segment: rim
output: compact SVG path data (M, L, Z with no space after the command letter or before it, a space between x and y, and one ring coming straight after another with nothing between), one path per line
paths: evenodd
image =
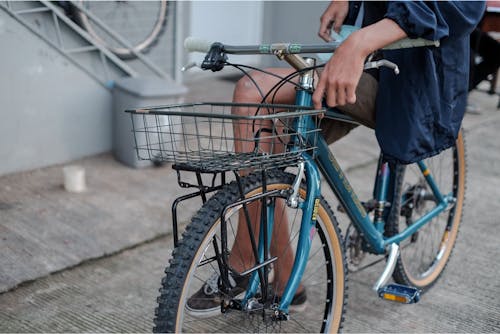
M408 279L416 286L424 287L430 284L438 277L445 265L453 247L458 229L458 224L461 218L463 199L463 166L457 151L463 149L461 146L451 148L434 157L425 161L443 195L451 193L457 201L451 209L439 215L423 227L413 236L407 239L402 245L401 259ZM407 192L413 186L415 191L411 197L414 203L413 213L410 222L406 221L406 225L411 224L411 220L415 220L427 212L436 203L427 196L430 192L429 188L422 179L421 172L417 171L412 172L413 166L407 169L406 173L410 172L409 179L413 177L413 181L407 181L406 174L403 186L403 193ZM420 180L415 181L416 174ZM404 216L399 219L405 221Z
M333 302L339 299L334 284L340 280L343 289L343 278L334 277L339 268L335 268L331 256L335 254L331 242L327 236L331 231L329 232L324 219L326 211L319 215L321 220L316 239L325 246L311 249L310 257L316 257L321 252L324 263L319 262L319 268L310 265L315 262L309 261L302 281L306 287L308 299L316 299L318 295L324 296L324 302L320 304L324 306L323 312L319 312L320 317L317 317L318 312L309 312L309 314L315 314L317 318L309 320L314 322L315 326L314 330L304 326L303 321L308 319L301 319L301 313L294 314L291 310L290 320L284 322L272 324L259 324L257 328L280 332L290 330L296 332L319 331L325 331L332 325L334 317L332 313ZM212 227L206 236L204 245L200 248L195 257L194 263L200 263L204 258L204 253L211 244L212 237L217 234L220 224L220 219ZM320 284L314 280L316 272L322 267L325 272L323 273L324 279L323 286L325 287L318 293L318 289L314 289L314 285ZM177 327L191 316L187 313L184 307L180 307L178 312L177 323ZM198 266L192 265L188 274L187 281L192 283L185 285L191 285L194 280L200 280L195 276ZM234 318L226 315L221 315L226 317L225 321L228 321L241 323L241 311L232 311L237 313ZM179 305L185 305L190 294L199 288L195 288L188 292L183 291ZM227 323L223 322L221 328L209 327L210 331L216 330L220 331L224 330L235 331L226 327ZM238 208L233 208L227 215L234 215ZM211 321L211 327L217 322L213 319L207 320L202 321ZM293 324L297 327L290 329L288 324ZM242 331L252 330L245 326ZM185 328L177 328L177 331L183 331ZM294 234L292 227L292 243ZM339 298L342 299L340 305L343 306L343 298ZM331 295L334 298L326 298ZM256 323L250 323L250 325L256 325ZM310 307L310 301L307 306Z

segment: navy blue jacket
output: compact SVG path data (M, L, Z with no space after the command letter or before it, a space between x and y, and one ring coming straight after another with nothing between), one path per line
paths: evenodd
M440 47L425 47L397 50L388 50L383 52L383 57L399 65L401 75L396 75L390 69L381 69L379 76L379 88L377 97L376 124L376 135L384 156L391 162L412 163L436 154L453 145L457 137L465 111L468 88L469 56L469 36L479 21L485 9L484 1L479 2L459 1L388 1L385 17L393 20L412 38L421 37L430 40L440 40ZM360 4L352 3L349 17L353 17L356 8Z

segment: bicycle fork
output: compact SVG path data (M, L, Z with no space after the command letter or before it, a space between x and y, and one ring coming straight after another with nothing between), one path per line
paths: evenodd
M279 320L286 320L288 317L288 308L294 297L296 291L299 286L306 267L312 242L315 235L315 228L319 205L321 186L319 171L311 157L304 155L304 161L299 162L299 170L287 201L287 206L298 208L303 211L299 235L298 243L293 266L290 276L279 303L276 308L274 316ZM260 235L258 243L258 265L250 270L252 274L244 299L241 302L242 309L251 310L256 306L252 299L258 292L260 282L262 296L266 295L267 291L263 291L267 285L264 273L264 286L260 271L268 265L276 260L276 258L271 258L266 254L269 250L274 223L275 201L269 200L264 207L266 208L265 213L263 208L260 218L266 220L264 225L261 221L260 228ZM299 188L304 175L306 176L307 193L303 202L299 200Z
M318 169L312 158L304 154L305 159L303 163L305 171L306 179L307 193L304 202L297 204L303 211L297 250L292 271L284 292L278 309L282 315L287 315L289 306L301 281L307 263L312 242L316 232L315 228L319 205L321 188L320 174ZM302 182L299 178L301 173L298 173L296 182Z
M221 271L221 277L222 289L229 293L231 286L229 280L229 271L227 247L227 238L225 234L226 224L224 217L232 210L237 207L243 207L245 212L246 205L251 202L257 201L261 202L262 208L260 215L259 234L258 240L255 240L250 218L247 213L247 227L249 231L254 255L257 260L255 266L237 275L241 277L251 275L244 298L240 300L229 300L223 306L223 313L225 308L233 308L250 311L262 310L263 304L258 302L255 298L260 289L261 298L264 303L268 302L267 293L269 265L276 261L278 257L270 257L269 253L275 220L275 197L283 195L283 190L267 190L265 181L263 179L263 190L261 194L249 198L245 198L224 208L221 218L221 250L216 246L218 265ZM297 248L291 274L279 303L274 308L274 317L278 320L288 320L288 308L294 297L296 291L299 286L307 264L312 241L315 235L315 228L321 188L320 174L312 158L304 154L304 160L298 163L299 170L291 188L286 205L303 210ZM304 174L306 178L307 193L304 201L300 201L299 190ZM265 171L261 175L265 180Z

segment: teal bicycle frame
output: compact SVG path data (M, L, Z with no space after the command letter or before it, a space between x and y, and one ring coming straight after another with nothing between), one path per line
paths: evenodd
M320 175L322 174L340 202L356 229L364 238L367 250L375 254L384 254L390 250L390 258L396 256L398 251L393 251L399 243L409 237L455 202L452 194L442 194L424 162L417 163L433 194L436 206L426 214L399 233L390 237L383 236L386 214L386 204L393 200L393 186L396 171L391 169L389 164L380 160L375 184L374 197L376 204L374 219L372 220L361 203L322 136L318 136L316 143L316 151L314 157L307 154L302 154L307 190L306 199L298 204L303 213L296 255L291 275L277 309L284 314L288 314L288 308L299 285L306 266L316 223L316 212L319 202L321 191ZM286 61L299 71L311 67L298 53L331 53L338 47L338 43L305 46L298 44L279 44L251 46L233 46L216 43L212 44L188 39L185 43L187 50L208 52L205 59L209 64L202 64L203 69L221 70L220 63L213 61L223 54L273 54ZM248 289L242 302L243 306L257 293L259 284L259 273L264 265L273 261L267 257L274 220L274 205L267 205L267 212L262 213L258 246L259 265L254 268ZM312 80L303 82L301 75L300 87L296 93L295 105L310 109L312 102ZM385 49L427 46L439 46L439 41L414 40L406 39L390 45ZM296 132L299 136L304 134L303 129L310 129L316 127L311 117L304 114L296 124ZM399 73L397 65L384 60L366 63L364 68L375 68L385 66ZM341 121L356 122L351 118L330 108L326 112L325 117ZM224 56L218 60L223 63L225 60ZM382 276L392 272L385 270Z
M424 162L420 161L418 165L432 191L436 204L434 208L400 233L388 238L384 236L384 219L380 216L372 220L361 203L322 136L318 136L316 153L314 158L307 154L303 154L307 192L304 202L300 203L300 207L303 211L296 256L291 275L284 292L278 309L287 315L289 306L299 285L307 263L316 221L315 215L321 192L320 172L324 177L326 181L342 205L353 224L364 238L368 249L375 254L385 254L390 244L398 244L403 240L409 237L442 212L454 201L452 194L442 194L439 189ZM381 205L382 211L388 199L392 195L389 189L395 173L386 162L380 162L375 185L374 197L377 204ZM261 235L271 235L274 222L274 205L268 205L266 217L267 224L261 224ZM312 93L308 90L298 90L296 96L296 105L307 107L312 106ZM243 302L255 295L258 289L259 278L255 271ZM325 117L342 121L353 121L350 117L331 109L326 112ZM303 116L297 126L297 132L299 136L303 127L315 127L311 116ZM259 238L259 262L263 262L265 249L269 247L270 240L266 240L267 246L265 247L264 238Z

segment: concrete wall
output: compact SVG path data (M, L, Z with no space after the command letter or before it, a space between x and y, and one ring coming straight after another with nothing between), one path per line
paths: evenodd
M319 23L320 17L328 5L329 1L265 1L264 6L263 27L262 42L287 42L310 43L319 43L324 42L317 35L319 28ZM266 57L262 64L266 66L289 66L287 63L280 62L272 57Z
M256 44L264 42L290 42L317 43L322 41L317 35L319 27L319 19L329 2L325 1L190 1L181 3L189 9L185 11L184 20L189 20L189 25L185 30L184 37L191 36L200 37L212 41L217 40L225 43L246 44ZM276 60L271 56L230 56L230 60L234 62L249 63L264 66L289 66ZM185 61L201 61L204 55L200 54L184 55Z
M320 17L328 5L330 1L264 1L263 33L263 41L266 42L286 41L295 42L316 43L322 41L317 35L319 27Z
M209 41L219 41L228 44L257 44L261 42L262 38L263 25L262 24L264 15L263 10L266 2L258 1L193 1L189 3L189 28L186 32L186 36L192 36L205 39ZM255 62L255 57L247 56L230 56L230 61L241 63ZM189 55L189 60L201 63L204 57L202 53L194 53Z
M102 152L109 151L111 147L111 96L110 92L80 69L76 67L63 56L3 11L0 10L0 41L1 45L0 66L0 99L1 103L0 136L0 175L8 173L61 163Z

